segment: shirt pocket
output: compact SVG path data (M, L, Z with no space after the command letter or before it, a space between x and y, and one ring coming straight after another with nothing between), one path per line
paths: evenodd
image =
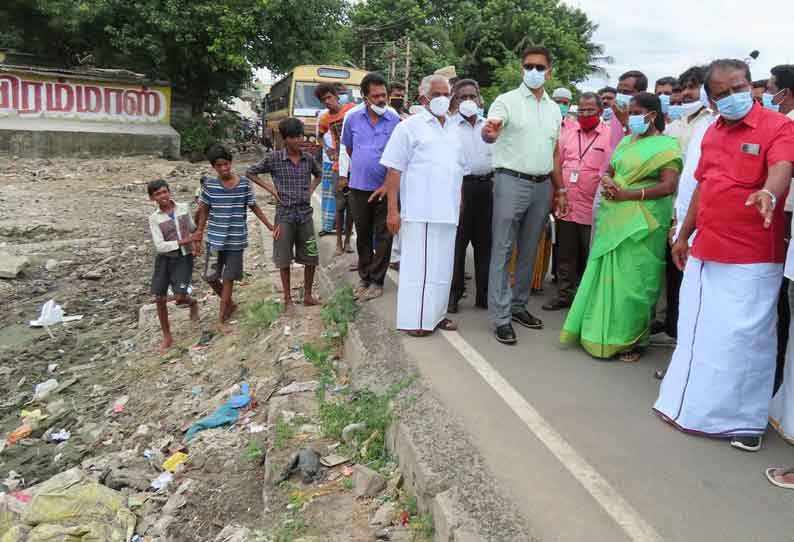
M766 167L765 152L762 146L758 155L756 155L740 150L736 156L736 168L735 177L738 184L745 187L754 187L762 183L766 176L765 165Z

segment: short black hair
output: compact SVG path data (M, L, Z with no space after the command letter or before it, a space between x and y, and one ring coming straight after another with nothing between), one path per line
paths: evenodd
M337 88L333 84L325 83L320 83L315 89L314 94L317 99L321 101L327 94L331 94L335 96L338 96Z
M551 54L548 48L541 46L529 46L524 49L521 56L522 61L529 55L541 55L545 57L550 67L552 65L552 61Z
M603 108L601 97L597 93L591 92L583 92L579 97L579 103L583 100L594 100L599 108Z
M661 135L665 129L665 122L660 99L656 94L645 92L639 92L632 97L632 100L638 102L636 103L650 112L656 112L657 114L654 121L654 125Z
M227 148L222 145L218 144L214 144L207 150L205 154L207 159L212 166L216 160L223 159L232 162L232 154Z
M691 84L698 86L702 86L705 80L705 77L708 70L708 66L702 65L700 66L692 66L679 75L678 79L679 83L682 88Z
M147 192L150 197L159 190L164 187L170 191L170 187L166 181L162 179L159 179L151 181L147 184Z
M304 124L300 119L293 117L285 118L279 123L278 128L280 134L283 139L290 137L304 136Z
M707 94L711 97L710 80L715 72L726 70L734 70L743 72L747 81L751 83L752 79L749 65L741 60L735 59L718 59L711 63L706 74L704 82L704 86Z
M780 65L776 66L771 69L771 74L775 76L776 80L776 86L780 89L788 89L794 92L794 65L789 64L787 65Z
M606 86L598 90L597 93L599 97L606 93L611 93L616 95L618 92L616 88L610 86Z
M764 79L760 80L757 80L752 82L752 87L755 88L765 88L768 81L768 79Z
M386 80L380 73L374 72L370 72L362 79L361 84L361 91L363 96L369 96L370 88L373 86L381 86L388 87L388 84Z
M406 88L405 84L399 81L393 81L388 84L388 88L387 90L389 95L391 95L392 94L394 90L401 90L405 91L407 89Z
M678 80L675 77L670 76L664 77L663 77L655 81L655 86L666 85L670 85L674 87L678 84Z
M648 85L648 81L647 76L643 73L639 71L635 70L631 70L622 74L619 78L619 81L623 81L629 78L635 78L635 90L639 92L647 91Z

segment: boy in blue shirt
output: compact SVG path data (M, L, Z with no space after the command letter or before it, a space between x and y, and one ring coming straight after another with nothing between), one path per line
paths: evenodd
M247 244L247 209L251 210L264 225L278 236L279 228L275 229L256 202L252 182L246 177L241 177L232 170L232 157L228 150L218 144L207 151L207 159L218 174L218 178L207 179L201 193L197 215L198 231L203 233L206 227L207 238L204 274L205 279L221 299L219 315L219 330L226 331L224 324L237 307L232 299L233 283L243 278L243 254Z

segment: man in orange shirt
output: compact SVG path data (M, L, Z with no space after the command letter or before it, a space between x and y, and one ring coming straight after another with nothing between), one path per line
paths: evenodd
M320 139L324 149L333 163L333 172L332 185L335 189L335 201L336 205L335 212L335 219L337 242L336 254L340 255L346 252L351 252L350 241L353 220L347 204L347 194L338 188L339 152L343 119L346 114L356 105L352 103L340 104L337 90L332 84L319 84L315 91L315 95L329 111L318 119ZM329 132L332 137L333 147L327 146L324 135Z

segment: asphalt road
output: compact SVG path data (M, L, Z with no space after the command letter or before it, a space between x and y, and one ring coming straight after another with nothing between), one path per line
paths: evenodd
M637 364L597 361L578 348L562 348L557 341L566 312L546 313L539 308L556 288L548 282L543 295L531 297L530 312L544 320L545 328L539 332L516 326L518 346L505 346L494 340L484 311L473 307L473 295L463 300L457 319L460 329L454 338L441 333L422 339L405 337L404 344L433 390L465 426L506 495L514 499L539 540L546 541L794 541L794 492L771 487L763 474L765 467L794 464L794 449L769 430L760 453L746 453L731 448L727 442L684 435L661 421L651 410L659 385L652 371L665 366L673 350L669 347L652 347ZM371 302L389 325L394 326L397 274L391 270L384 297ZM323 256L333 255L333 240L327 236L320 241ZM490 381L482 376L490 371L495 375ZM503 380L505 385L493 385L493 380Z

